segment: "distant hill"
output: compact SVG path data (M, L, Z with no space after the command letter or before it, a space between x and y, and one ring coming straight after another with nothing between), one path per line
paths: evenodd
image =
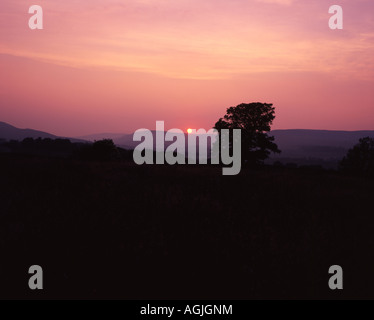
M374 138L374 131L343 131L321 130L295 129L288 129L284 130L273 130L269 134L275 137L275 141L283 153L270 156L266 163L272 163L279 161L285 164L292 163L299 165L321 165L328 168L336 168L339 162L346 154L348 150L358 143L359 138L368 136ZM27 137L36 138L47 138L56 139L60 137L45 132L29 129L20 129L0 121L0 139L11 140L22 140ZM133 142L133 134L117 133L100 133L74 138L67 138L74 142L82 142L106 139L112 139L116 145L126 149L134 149L140 142ZM172 143L166 142L165 148ZM153 136L155 137L156 132L152 131ZM186 139L187 142L187 134L184 134ZM155 149L155 143L153 143L153 147ZM147 147L152 147L151 144Z
M78 137L89 141L92 141L104 139L112 139L115 144L120 147L127 149L133 149L141 142L133 141L133 134L129 134L107 133L100 133L98 134L94 134L86 136L84 136ZM154 139L153 144L154 145L150 144L146 147L150 148L154 148L154 150L156 150L156 146L155 141L156 131L152 131L152 132ZM179 135L184 135L186 143L187 143L187 137L188 137L187 133L183 133L185 134L176 134ZM165 148L171 144L173 142L165 142Z
M277 161L295 163L299 165L306 164L319 164L328 167L336 167L338 163L346 154L348 150L358 143L359 139L368 136L374 138L374 131L341 131L319 130L292 129L286 130L274 130L269 133L275 137L275 141L282 152L281 154L271 155L269 160L271 163Z
M94 134L76 137L76 138L85 140L93 142L99 140L107 139L111 139L115 142L116 139L120 139L124 136L131 136L132 138L132 135L121 133L97 133L99 134Z
M99 134L95 134L79 137L91 141L103 139L112 139L115 144L119 147L126 149L133 149L142 142L133 141L133 134L103 133ZM188 133L176 133L177 136L183 136L184 140L181 146L180 153L185 156L186 156L185 150L188 150ZM146 149L152 149L156 151L163 151L156 144L156 135L157 131L151 131L153 136L153 140L149 143L145 145ZM174 142L168 141L164 143L164 150ZM196 154L199 158L199 141L197 138L197 143ZM210 149L210 145L208 141L208 150ZM207 151L208 157L210 156L209 151ZM204 136L203 134L198 136ZM183 141L182 139L178 141Z
M342 131L320 130L294 129L286 130L273 130L268 135L275 136L275 141L283 153L271 156L267 163L272 163L279 161L285 164L290 163L294 163L298 165L321 165L326 168L336 168L339 162L346 154L348 150L358 143L359 139L368 136L374 138L374 131ZM111 137L115 144L127 148L133 148L140 143L132 141L133 134L123 134L122 136L118 135ZM166 148L171 143L165 143ZM155 137L155 131L152 131L152 132Z
M7 140L18 140L18 141L22 140L26 138L35 138L33 139L42 138L48 138L52 139L65 138L71 140L71 142L87 142L81 139L80 139L61 137L41 131L30 129L21 129L13 126L4 122L0 122L0 139Z
M132 139L133 135L131 134L119 133L96 133L98 134L93 134L82 136L77 137L75 138L81 139L92 142L105 139L111 139L118 146L127 149L131 149L135 148L138 144L138 142L133 142Z

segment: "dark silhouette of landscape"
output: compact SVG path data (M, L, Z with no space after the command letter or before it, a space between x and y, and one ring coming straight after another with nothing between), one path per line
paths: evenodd
M55 135L45 132L32 129L23 129L17 128L7 123L3 122L0 121L0 139L9 141L12 140L22 140L26 138L48 138L52 139L63 138L67 138L65 137L59 137ZM70 138L68 139L72 142L83 142L86 141L82 139Z
M300 129L287 129L283 130L271 130L271 134L282 152L279 154L270 154L270 158L265 161L269 164L280 163L287 165L294 166L311 165L320 165L326 169L337 169L340 161L353 146L358 142L360 138L367 137L374 138L374 130L348 131L318 130ZM91 143L98 140L109 139L113 141L115 145L123 149L131 150L135 148L139 142L133 141L133 134L125 133L101 133L71 138L60 137L47 133L35 130L25 129L19 129L0 121L0 140L22 140L28 137L35 138L68 139L72 142ZM165 148L170 144L166 143ZM157 132L153 130L153 135ZM185 135L187 142L187 133Z
M344 156L358 141L361 137L369 137L374 138L374 130L358 131L344 131L322 130L294 129L286 129L282 130L271 130L271 135L274 136L276 142L282 152L279 154L271 154L269 159L265 161L269 164L273 164L276 162L280 162L284 164L305 165L320 165L327 169L337 169L339 162ZM112 139L116 145L126 149L133 149L139 143L132 140L132 134L123 134L103 133L80 137L78 138L89 141L93 141L103 139ZM156 131L152 131L154 135Z
M303 136L309 144L330 145L325 141L347 142L342 147L352 148L351 143L356 144L356 151L351 151L343 165L335 170L325 168L321 165L302 165L282 163L247 166L236 176L222 176L220 166L211 165L137 166L132 159L132 151L120 147L110 139L86 142L65 139L34 131L26 131L27 139L12 128L13 135L3 135L0 147L1 250L2 254L1 273L7 275L2 284L1 296L8 298L35 298L27 288L28 270L31 261L45 267L45 289L36 295L47 298L190 299L323 298L373 298L374 274L370 262L374 262L373 237L374 220L372 207L374 190L373 171L345 170L352 168L371 143L370 137L360 143L351 137L367 136L370 132L361 133L310 131L271 131L282 150L290 140L290 149L301 145ZM343 265L345 273L345 290L337 292L328 289L329 267L336 264Z

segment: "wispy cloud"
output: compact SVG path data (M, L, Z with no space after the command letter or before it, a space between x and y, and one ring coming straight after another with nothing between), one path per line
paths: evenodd
M256 0L257 2L270 3L284 5L291 5L293 3L297 1L298 0Z
M23 118L25 126L32 126L31 119L35 119L34 126L48 131L59 125L62 134L66 127L62 120L76 122L76 132L81 130L81 116L98 126L107 123L101 130L110 130L115 123L119 132L125 123L134 130L138 124L137 119L153 121L162 116L165 120L197 122L198 114L203 128L211 125L211 117L221 116L221 111L232 103L252 100L273 102L280 105L277 117L282 123L281 127L309 127L362 128L374 123L372 80L374 76L374 2L370 0L340 0L344 13L344 30L329 30L329 4L324 0L305 1L277 0L126 0L101 0L47 1L41 2L44 12L44 30L32 32L28 27L30 0L1 0L0 5L0 56L1 116L7 115L10 120ZM42 127L43 122L51 127Z
M253 2L239 0L234 2L185 0L177 1L161 0L157 1L135 0L124 3L120 1L112 0L105 2L95 0L89 3L77 0L72 6L54 2L45 5L45 30L38 33L27 30L27 14L15 13L25 11L26 2L22 0L22 6L13 4L0 14L5 21L12 15L11 27L1 28L0 52L76 67L99 67L155 73L173 78L208 79L227 78L234 74L241 74L263 72L309 71L332 72L337 71L358 76L368 75L373 72L373 63L369 57L373 55L373 40L369 31L357 29L354 25L347 24L347 30L333 34L327 27L328 16L326 2L317 2L303 9L299 7L293 10L289 5L296 2L291 0L258 0L256 1L285 5L285 10L273 7L263 8ZM362 71L362 61L365 61L366 68Z

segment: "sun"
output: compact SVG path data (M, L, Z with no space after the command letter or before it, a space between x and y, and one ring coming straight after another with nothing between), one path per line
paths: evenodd
M188 134L191 134L192 133L192 129L190 128L188 128L187 131Z

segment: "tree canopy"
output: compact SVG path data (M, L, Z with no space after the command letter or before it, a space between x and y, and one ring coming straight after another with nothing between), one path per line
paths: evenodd
M275 118L275 109L272 104L255 102L253 103L243 103L236 106L228 108L225 115L217 121L214 127L219 132L223 129L241 129L242 161L249 163L256 164L261 163L269 156L271 152L280 153L278 147L274 142L274 137L268 136L267 132L271 130L272 123Z
M359 144L356 144L353 148L349 150L347 154L340 163L340 168L344 171L355 173L374 174L374 139L369 137L359 139Z

